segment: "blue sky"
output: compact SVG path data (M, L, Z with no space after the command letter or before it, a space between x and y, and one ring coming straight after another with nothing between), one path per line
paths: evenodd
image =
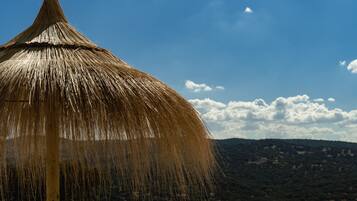
M236 137L255 138L310 138L357 141L357 94L357 74L353 73L353 69L357 69L357 62L349 64L357 58L357 15L355 11L357 0L197 0L193 1L185 0L105 0L101 1L79 0L61 0L64 10L72 25L102 47L110 49L118 56L137 68L153 75L168 84L191 101L201 113L211 129L214 136L218 138ZM0 43L4 43L31 24L41 4L41 0L15 0L2 2L0 16ZM275 119L282 101L285 113L281 119Z

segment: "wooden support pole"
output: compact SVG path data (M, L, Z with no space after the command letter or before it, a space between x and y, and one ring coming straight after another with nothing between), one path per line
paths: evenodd
M60 201L60 175L59 150L60 152L59 145L59 130L57 118L56 113L50 109L48 115L46 132L47 130L46 145L47 150L46 159L46 201Z
M7 184L8 180L7 174L6 172L7 168L6 159L6 137L8 134L7 126L2 126L1 128L3 129L3 133L0 133L0 153L0 177L7 182L2 182L0 186L0 199L4 200L5 198L6 193L5 192L5 185Z

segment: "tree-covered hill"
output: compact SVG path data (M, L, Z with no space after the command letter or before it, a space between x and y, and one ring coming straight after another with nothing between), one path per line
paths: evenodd
M218 191L216 194L216 200L229 201L266 201L270 200L279 201L328 201L357 200L357 144L340 142L304 140L263 140L257 141L251 140L232 139L228 140L217 141L217 145L220 153L221 168L224 175L218 178Z

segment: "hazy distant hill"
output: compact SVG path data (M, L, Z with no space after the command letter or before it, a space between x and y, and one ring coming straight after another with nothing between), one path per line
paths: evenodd
M296 201L338 201L347 200L345 201L357 200L357 144L351 143L323 141L301 140L260 140L260 141L236 139L217 141L218 148L221 154L220 158L222 169L225 175L220 178L218 183L219 189L216 195L216 200L229 201Z

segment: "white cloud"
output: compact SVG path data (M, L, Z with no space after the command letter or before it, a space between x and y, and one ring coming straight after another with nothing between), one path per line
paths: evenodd
M335 98L328 98L328 101L331 102L335 102L336 101Z
M218 90L225 90L225 87L221 86L216 86L215 88Z
M357 60L355 60L351 62L347 67L347 69L353 73L357 73Z
M226 89L222 86L210 86L204 83L201 84L193 82L194 81L188 80L185 82L185 86L188 90L198 93L196 92L200 92L204 91L207 92L215 90L222 90Z
M194 92L208 91L212 91L213 89L209 86L208 85L203 83L204 84L199 84L194 82L190 80L187 80L185 84L186 88Z
M342 66L346 66L347 62L344 60L340 61L339 60L339 65Z
M316 139L339 140L357 141L357 110L345 111L338 108L329 108L322 102L316 102L306 95L300 95L292 97L280 97L269 103L265 102L263 99L257 99L253 101L231 101L227 103L218 102L211 99L195 99L190 101L199 112L208 125L215 138L229 138L233 137L250 138L303 138Z
M202 113L207 113L214 110L220 110L226 107L227 106L223 103L212 100L208 98L204 99L194 99L190 100L191 104L193 104L197 110Z
M254 42L262 42L266 41L273 32L272 25L274 22L274 17L269 13L265 12L259 14L255 11L254 7L245 7L237 8L241 10L234 9L228 1L222 0L208 0L206 4L201 7L196 14L192 15L188 18L189 26L196 26L199 24L205 27L202 28L207 32L218 33L224 34L228 39L236 40L238 33L240 39L250 39L253 35L255 39ZM256 12L259 15L255 15Z
M250 7L246 7L244 11L244 13L248 13L249 14L254 12Z
M319 98L315 99L312 101L317 102L321 103L325 101L323 98Z

